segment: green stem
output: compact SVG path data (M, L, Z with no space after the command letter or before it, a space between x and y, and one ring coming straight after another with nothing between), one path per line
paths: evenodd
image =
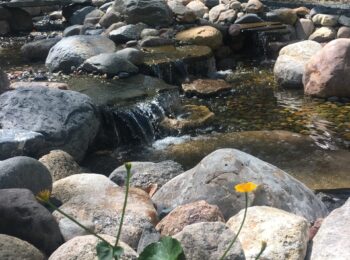
M260 251L256 257L255 256L255 260L258 260L265 250L266 248L266 242L264 245L263 243Z
M55 210L56 210L61 214L73 222L86 231L92 235L93 235L99 239L110 245L112 248L112 245L107 241L103 238L90 229L86 227L70 216L68 215L53 204L52 204L49 200L45 202L49 205L49 206Z
M129 187L131 172L131 167L127 167L126 165L127 174L126 185L125 197L122 212L121 219L119 225L119 227L116 239L114 248L115 248L119 245L118 244L121 234L124 218L125 213L127 204L128 195L129 191Z
M243 227L243 225L245 221L247 213L248 203L248 194L249 193L245 192L245 209L243 219L241 223L240 227L234 238L227 249L224 253L220 258L219 260L224 260L226 257L228 253L237 239Z

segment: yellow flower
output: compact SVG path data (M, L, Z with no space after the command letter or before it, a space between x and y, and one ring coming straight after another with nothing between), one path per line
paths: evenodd
M254 183L252 182L248 182L246 183L241 183L235 186L236 193L237 192L243 193L250 192L254 191L257 187L258 186Z
M49 190L42 190L44 191L40 191L36 196L36 199L42 202L48 202L50 198L51 194Z

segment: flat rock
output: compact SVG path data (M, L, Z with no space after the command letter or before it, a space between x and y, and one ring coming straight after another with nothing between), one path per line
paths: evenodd
M44 87L58 89L64 90L68 90L69 88L69 87L66 83L54 82L41 82L43 81L37 82L27 82L22 81L18 82L15 82L10 85L10 89L12 89L23 88L23 87L27 88Z
M246 259L252 260L256 258L261 248L261 242L265 241L267 245L266 249L261 256L261 259L277 259L300 260L305 258L308 241L308 236L309 226L308 221L304 218L279 209L263 206L248 207L246 219L238 238L241 243ZM241 210L238 214L230 218L226 225L233 231L237 231L239 228L244 214L244 210Z
M184 83L182 84L182 88L185 93L194 94L200 96L212 96L224 91L228 91L234 87L229 83L224 80L218 79L213 80L211 79L197 79L190 83Z
M152 198L159 209L172 209L178 206L199 200L206 200L207 202L218 206L226 219L238 213L244 206L243 196L235 192L232 188L236 184L247 181L251 181L256 183L261 186L256 192L251 194L250 199L251 205L265 205L279 208L298 215L303 216L309 220L314 220L327 214L327 210L324 204L306 186L278 168L255 157L235 149L219 149L205 157L197 166L179 175L167 183L160 189L156 193Z

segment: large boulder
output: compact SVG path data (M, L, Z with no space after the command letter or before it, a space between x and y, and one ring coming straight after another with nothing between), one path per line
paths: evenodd
M237 184L242 182L251 181L257 183L259 187L250 197L251 205L265 205L279 208L298 215L303 216L309 220L314 220L327 214L327 210L324 204L306 186L278 168L255 157L235 149L220 149L206 156L198 165L173 179L160 188L152 198L159 208L171 209L180 205L200 200L205 200L211 204L217 205L223 213L224 217L227 219L239 212L245 205L242 194L236 193L232 187Z
M263 206L248 207L247 217L238 238L241 243L246 259L255 259L261 248L261 242L265 241L267 245L266 249L260 259L279 259L300 260L305 258L308 241L308 236L309 226L308 221L304 218L279 209ZM232 231L237 231L239 228L243 218L244 210L240 210L242 211L228 220L227 225Z
M70 176L55 182L53 189L53 196L63 202L63 205L59 208L79 221L93 223L96 232L111 235L115 235L116 228L119 224L125 195L125 190L115 184L106 177L98 174L80 174ZM129 192L127 208L121 236L121 239L133 248L137 248L138 243L142 234L145 229L154 227L157 222L157 213L148 194L140 189L131 188ZM61 225L65 217L54 211L54 215Z
M285 87L303 87L302 78L304 73L304 69L305 65L310 59L314 55L323 48L318 42L308 40L288 45L282 48L276 61L274 68L274 73L275 79L280 86Z
M49 255L64 242L63 240L57 223L51 213L43 206L37 202L32 192L26 189L0 189L0 233L17 237L30 243L48 255Z
M348 199L346 203L341 207L331 212L323 221L321 226L316 235L313 239L312 244L312 251L310 259L311 260L335 259L344 260L350 259L350 233L349 229L350 223L350 199Z
M187 226L195 223L204 222L223 222L225 221L221 212L217 206L209 204L203 200L179 206L172 211L157 224L156 229L164 236L171 236L176 234L180 232Z
M115 44L109 39L107 37L101 36L75 35L77 36L66 37L64 38L51 48L46 60L46 65L50 71L58 71L69 72L80 65L87 59L93 56L103 53L113 53L116 49Z
M337 39L332 41L322 48L322 50L312 57L305 66L305 71L303 79L305 94L320 97L329 97L333 96L344 97L350 97L350 66L349 68L350 60L350 39Z
M50 173L46 167L41 163L34 159L29 157L20 156L18 157L14 157L0 162L0 189L17 188L22 188L31 190L35 194L36 194L43 190L52 190L52 179Z
M49 258L49 260L76 260L80 259L89 260L97 260L96 246L101 241L92 235L87 235L85 236L79 236L72 239L65 243L56 250ZM120 241L118 245L124 249L124 252L120 259L123 260L136 260L138 256L135 251L126 244L124 242ZM114 245L116 239L112 236L100 234L105 240Z
M173 237L181 243L185 254L186 259L198 259L215 260L219 259L228 247L232 240L235 235L235 233L228 228L224 223L220 222L200 222L202 223L197 223L187 226L180 232ZM242 250L241 243L237 240L228 253L226 259L242 260L246 259Z
M26 44L21 47L21 52L22 56L29 60L39 61L45 61L50 50L55 44L61 40L61 37L55 37L57 38L52 38L40 40L32 42Z
M148 189L153 183L160 187L170 180L178 175L184 171L181 165L173 161L167 160L169 161L158 162L160 163L146 162L131 162L132 166L131 172L132 174L130 182L131 186L138 187L144 189ZM126 175L126 170L124 165L119 167L112 172L109 177L112 181L121 186L125 185Z
M19 259L26 260L44 260L45 258L43 254L36 248L32 245L27 242L15 237L6 235L4 234L0 234L0 259L7 260L15 260Z
M76 160L81 160L85 154L88 147L94 139L99 127L99 122L97 109L88 96L77 92L66 90L53 89L41 87L35 88L21 88L11 91L5 93L0 96L0 123L3 129L17 129L37 132L42 134L45 139L45 146L42 147L39 154L45 154L54 149L60 149L65 151L72 155Z

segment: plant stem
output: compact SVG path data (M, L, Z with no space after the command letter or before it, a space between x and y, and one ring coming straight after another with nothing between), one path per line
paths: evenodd
M258 254L255 258L255 260L258 260L265 250L266 248L266 243L263 243L259 253Z
M245 221L247 213L248 203L248 194L249 193L245 192L245 209L243 219L239 228L239 229L234 238L227 249L224 253L220 258L219 260L224 260L226 257L228 253L237 239L243 227L243 225Z
M86 231L92 235L93 235L99 239L110 245L112 248L112 245L107 241L103 238L90 229L86 227L70 216L68 215L64 212L58 208L48 200L46 202L49 206L55 210L56 210L61 214L73 222Z
M119 228L118 230L116 239L114 248L115 248L119 245L118 244L120 237L122 229L124 218L125 213L127 204L128 195L129 191L129 187L131 172L131 167L126 167L127 173L126 184L125 197L122 212L121 219L119 224Z

